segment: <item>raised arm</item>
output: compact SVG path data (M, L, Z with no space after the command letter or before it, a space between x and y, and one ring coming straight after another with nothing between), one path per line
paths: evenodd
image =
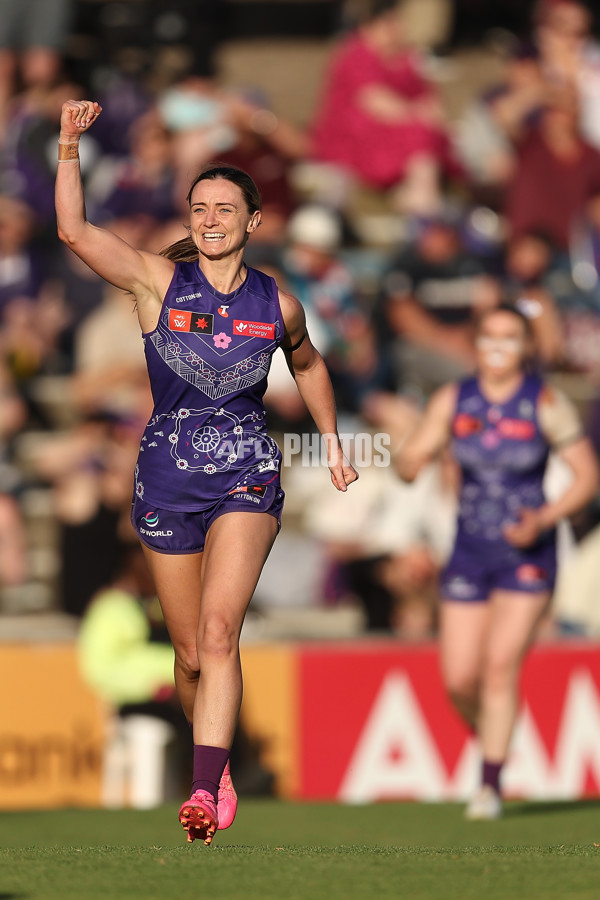
M337 420L333 390L327 369L321 356L311 342L306 329L305 315L301 304L296 298L286 292L279 290L279 296L285 328L285 337L282 345L290 371L296 382L300 394L325 442L329 467L333 484L339 491L346 491L347 485L358 479L358 475L343 453L337 430Z
M422 467L434 459L448 445L451 435L451 424L457 397L457 385L448 384L436 391L432 396L418 424L402 445L395 457L396 470L404 481L412 482L418 475Z
M172 277L174 266L173 262L159 255L137 250L110 231L93 225L87 220L79 162L78 146L81 135L89 129L101 113L101 108L96 102L68 100L63 104L60 123L59 154L55 190L55 198L58 232L60 239L92 269L107 281L135 295L143 330L151 330L155 327L164 295Z

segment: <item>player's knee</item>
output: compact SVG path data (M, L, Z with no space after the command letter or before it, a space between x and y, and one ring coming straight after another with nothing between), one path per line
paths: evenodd
M446 688L450 696L456 705L460 706L476 702L478 697L480 684L479 679L475 674L468 672L459 672L445 673L445 682Z
M225 657L237 652L239 633L239 629L223 615L212 615L200 623L198 638L198 652L201 662L211 658Z
M483 674L483 683L485 691L501 691L513 686L518 668L518 661L503 655L490 658L486 661Z
M197 681L199 677L200 669L197 650L194 646L187 648L176 648L175 655L176 665L183 677L190 681Z

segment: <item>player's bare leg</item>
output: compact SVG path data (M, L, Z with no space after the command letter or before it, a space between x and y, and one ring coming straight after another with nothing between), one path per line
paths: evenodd
M165 617L178 658L178 689L182 689L182 703L188 715L190 697L194 683L196 687L193 705L194 748L205 754L224 752L224 761L233 739L242 698L242 677L239 653L239 638L244 617L262 569L277 532L277 519L266 513L231 512L218 517L209 530L203 555L186 556L152 555L152 565ZM180 818L190 841L200 838L209 845L219 824L215 794L201 788L193 791L191 799L181 805ZM231 824L235 811L231 785L225 817ZM192 649L188 630L195 621L196 648ZM221 765L219 793L224 792L223 769Z
M490 607L488 602L463 602L444 600L441 605L440 616L440 659L442 676L445 687L455 707L470 729L477 732L479 722L480 692L485 643L490 621Z
M500 775L507 756L518 712L518 680L523 658L530 644L537 625L547 607L549 599L549 593L531 594L497 590L490 597L491 616L483 663L480 698L479 731L483 755L482 784L465 809L467 818L479 820L496 820L502 813Z
M484 758L499 762L506 759L518 711L518 678L523 658L531 643L535 630L547 607L549 600L549 593L529 594L506 591L495 591L491 598L491 623L487 640L482 673L479 729Z

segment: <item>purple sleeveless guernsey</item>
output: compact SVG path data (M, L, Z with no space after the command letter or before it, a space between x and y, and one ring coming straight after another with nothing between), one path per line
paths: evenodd
M482 393L476 378L465 379L460 385L457 405L452 425L453 451L462 471L457 542L483 541L487 544L485 553L493 552L493 541L506 546L501 533L504 525L518 520L521 507L537 508L544 503L542 484L550 447L541 431L537 416L537 402L544 383L538 376L526 375L521 386L512 397L502 404L489 402Z
M285 335L275 279L248 267L246 280L234 293L221 294L209 284L196 262L177 263L172 281L167 290L156 329L143 335L147 363L154 404L153 414L143 434L135 474L136 495L164 510L205 511L238 486L279 482L281 452L266 432L263 400L271 358Z

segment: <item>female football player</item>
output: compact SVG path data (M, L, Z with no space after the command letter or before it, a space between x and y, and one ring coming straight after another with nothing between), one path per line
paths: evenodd
M457 710L480 739L483 758L481 786L467 807L466 816L473 819L493 819L501 815L500 775L507 754L517 712L519 671L538 623L548 607L556 572L556 524L584 507L597 492L598 466L590 441L583 435L578 416L567 398L541 378L527 371L530 340L529 321L511 306L501 306L483 315L476 339L477 373L473 377L441 387L432 397L418 426L400 451L398 466L402 477L411 481L425 464L449 445L462 473L456 538L453 551L443 574L440 631L442 676ZM571 484L557 501L546 500L542 484L550 449L559 455L572 471Z
M217 828L231 825L237 802L226 765L243 694L238 641L245 613L279 527L283 498L280 480L281 453L265 428L263 400L272 353L281 345L301 395L327 445L328 462L334 487L343 492L358 476L343 455L337 432L334 398L326 367L308 337L302 307L294 297L279 289L273 279L244 265L244 247L261 222L261 200L256 186L247 174L233 167L213 166L199 173L189 189L189 234L159 255L134 248L108 230L94 226L86 218L78 158L78 142L102 112L97 102L68 100L62 107L56 187L56 206L59 237L100 276L135 297L155 407L142 438L136 470L132 521L144 548L175 651L176 686L185 713L194 728L194 776L192 794L179 811L190 842L199 837L209 845Z

